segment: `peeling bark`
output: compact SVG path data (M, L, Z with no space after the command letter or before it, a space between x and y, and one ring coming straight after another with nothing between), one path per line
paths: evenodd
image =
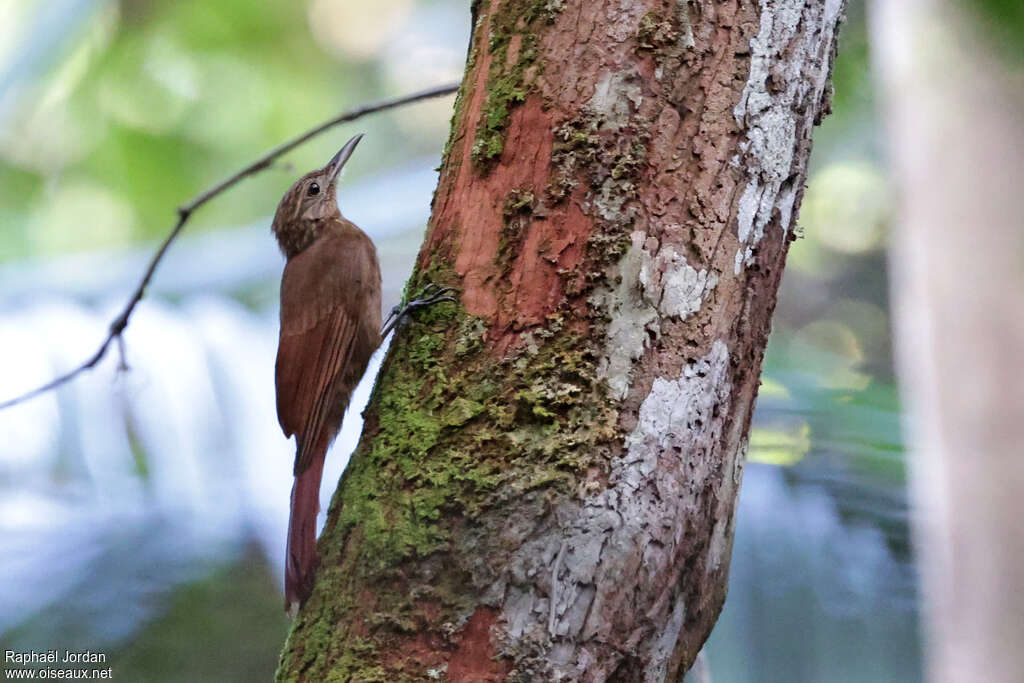
M414 284L429 279L461 289L460 305L435 308L403 331L389 353L367 412L363 438L340 484L320 544L323 562L314 594L301 611L282 657L279 680L674 681L691 665L724 603L734 517L750 419L775 297L803 188L812 127L828 109L830 71L842 2L828 0L756 2L615 2L572 0L482 0L474 5L474 39Z

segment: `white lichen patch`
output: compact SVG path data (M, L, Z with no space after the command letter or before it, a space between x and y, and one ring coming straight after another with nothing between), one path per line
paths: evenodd
M655 445L662 449L676 445L681 441L692 442L695 434L711 427L710 420L703 419L713 406L728 395L727 379L728 351L726 346L721 340L716 340L707 356L686 366L681 376L675 379L656 378L647 397L641 405L636 428L626 441L630 453L654 451L646 446ZM637 446L646 447L638 451Z
M727 561L731 548L735 519L735 515L719 515L716 520L709 544L706 569L708 573L718 571ZM723 485L717 496L720 504L724 503L730 505L737 495L742 479L742 474L747 457L748 441L745 438L723 466L727 471L731 470L732 475L723 480Z
M695 47L696 43L694 37L692 24L689 14L689 0L678 0L677 4L679 23L679 37L678 44L680 48L686 49Z
M633 182L608 177L602 184L598 193L592 197L588 206L592 206L600 217L617 224L621 224L628 220L635 212L624 207L634 188Z
M610 319L606 332L606 351L599 364L598 373L608 384L610 398L623 399L628 392L634 362L643 354L649 328L656 335L660 330L658 311L643 299L638 284L647 254L643 248L645 233L637 231L631 234L631 246L617 266L617 273L612 273L609 280L617 283L613 289L606 288L600 289L591 297L590 302L597 310L606 311Z
M793 116L777 107L772 106L767 109L760 118L758 127L748 130L748 150L762 163L761 172L762 177L770 181L782 181L789 175L795 150L796 123Z
M718 283L718 275L705 269L697 270L670 243L658 248L658 241L640 230L631 233L631 246L609 277L609 281L616 282L614 288L599 289L589 300L592 306L607 313L609 321L606 331L605 352L598 366L599 376L606 380L611 398L623 399L630 387L634 362L641 357L649 339L660 335L662 317L675 317L684 319L700 310Z
M597 318L608 321L599 368L612 401L630 396L619 423L631 425L618 448L569 496L539 490L523 494L525 514L502 517L500 529L487 528L487 537L503 539L493 550L501 560L482 560L473 580L500 614L494 625L500 654L514 658L523 680L584 680L613 680L626 654L644 666L643 680L662 680L676 665L682 633L705 616L706 605L688 604L678 589L684 584L698 596L713 595L707 587L720 585L734 535L735 492L741 484L751 386L735 384L727 340L704 339L702 353L694 354L689 347L652 357L641 381L634 381L634 371L650 340L658 340L671 319L685 320L713 303L722 271L702 268L681 244L662 243L655 237L684 234L682 230L645 230L663 214L639 215L645 209L612 181L590 191L583 211L618 228L633 230L625 255L605 273L607 282L588 299ZM806 3L801 0L762 0L759 30L751 42L751 73L733 113L744 137L732 167L739 175L735 266L738 273L758 255L758 246L769 226L788 230L803 178L803 158L796 150L807 137L821 99L840 2ZM643 100L637 72L603 72L586 106L597 115L603 133L614 133L632 120ZM635 18L635 3L622 3L614 9ZM750 332L728 331L748 341Z
M618 128L628 124L633 111L639 110L643 100L640 75L634 72L622 71L607 71L601 75L595 86L595 91L588 103L588 107L603 121L603 127Z
M683 319L700 310L704 301L717 284L718 276L705 269L699 271L689 265L684 255L677 252L671 244L667 244L653 255L645 250L645 256L639 275L639 281L642 288L644 299L664 316L675 316Z
M749 75L741 96L733 111L735 119L746 134L740 148L747 177L747 184L741 196L737 212L737 234L740 244L736 257L736 274L753 261L756 244L760 242L777 209L783 234L790 228L796 191L792 184L798 135L811 126L827 83L828 70L823 67L831 50L834 30L842 6L840 0L827 0L824 5L796 0L777 0L762 3L758 34L750 41L751 55ZM806 26L819 26L830 30L812 31Z
M645 671L646 680L653 681L664 681L668 673L668 665L674 652L678 639L685 621L686 611L685 601L679 597L676 602L675 607L668 623L651 650L651 656L647 664Z
M752 178L746 187L738 202L737 209L737 235L742 245L751 241L751 237L754 229L754 221L760 202L762 194L759 190L758 178ZM754 238L755 242L760 239L760 234Z
M780 214L780 221L786 230L791 224L793 211L796 195L796 188L791 185L782 189L779 195L777 203L777 207Z
M578 500L564 502L553 514L558 530L526 543L513 553L509 573L487 592L502 597L502 620L509 637L545 643L544 662L551 672L572 672L588 654L585 647L559 647L559 643L593 642L596 646L612 637L612 625L626 620L649 672L666 671L687 616L684 600L669 588L640 614L629 596L650 595L654 587L676 587L685 567L676 561L685 527L676 523L704 505L700 498L712 479L722 476L717 449L722 446L736 453L738 444L721 444L732 390L728 350L724 342L715 340L709 353L688 363L678 377L658 377L640 407L637 425L626 440L624 453L610 462L607 488ZM657 632L644 630L652 624L665 624Z

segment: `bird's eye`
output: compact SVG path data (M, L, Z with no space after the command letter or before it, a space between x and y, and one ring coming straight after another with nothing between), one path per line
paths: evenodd
M320 187L318 183L312 182L308 188L307 193L309 196L313 196L318 195L320 191Z

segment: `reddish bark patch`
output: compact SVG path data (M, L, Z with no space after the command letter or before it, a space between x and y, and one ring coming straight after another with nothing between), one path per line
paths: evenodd
M464 84L464 115L458 123L459 127L446 163L441 173L432 209L433 217L418 258L418 269L423 270L429 263L430 259L439 256L450 263L455 260L450 256L456 251L461 240L460 227L466 219L471 227L479 217L474 215L463 217L460 211L462 204L467 198L467 186L474 175L472 152L476 128L480 120L487 97L487 79L493 57L489 50L475 47L479 61L471 78L468 73L465 81L473 84L467 88ZM498 0L492 0L484 25L476 30L474 40L478 44L490 30L490 16ZM474 299L474 306L492 310L495 303ZM482 234L486 232L482 226L476 226L475 231Z
M497 263L503 224L503 205L510 187L540 195L547 184L552 142L551 121L539 97L530 97L511 114L502 161L489 171L481 171L471 160L472 138L464 135L460 152L462 159L449 192L445 193L435 211L434 227L430 236L432 244L425 247L423 253L433 253L438 243L449 242L455 252L454 269L463 279L462 302L470 313L496 322L499 308L499 291L510 276L499 269ZM557 274L549 267L548 279L557 281ZM479 110L480 104L475 96L470 106ZM534 287L548 294L551 287ZM538 221L531 221L528 232ZM468 128L475 129L473 118ZM540 274L533 271L531 278Z
M440 638L424 632L419 632L402 639L399 646L385 652L380 660L386 671L393 672L424 672L444 666L442 653L444 645Z
M494 658L495 648L491 638L491 629L497 619L497 610L479 605L463 629L458 647L449 660L447 674L447 679L452 683L487 683L504 681L511 668L511 662Z
M511 113L501 162L487 172L473 166L470 156L472 140L464 137L461 151L462 160L449 191L441 195L426 253L436 253L445 241L455 254L455 270L463 279L462 301L468 312L492 322L492 339L500 348L508 347L512 335L544 322L545 317L558 309L566 295L566 276L578 272L593 225L574 199L551 206L546 190L550 181L554 123L541 98L533 95ZM505 264L499 264L507 188L535 196L532 211L522 228L518 251ZM576 286L570 281L568 290Z
M419 256L419 269L426 268L433 257L452 264L461 281L461 302L469 313L487 320L490 340L500 355L517 345L520 332L545 323L546 318L583 290L578 278L594 223L579 206L579 197L556 203L546 194L552 178L554 129L574 107L552 108L549 96L533 92L512 108L505 128L503 151L498 162L485 168L473 162L473 148L482 117L486 116L488 78L494 56L485 46L499 1L492 0L475 31L477 61L464 92L463 113L435 194L432 222ZM532 194L533 200L526 216L516 216L517 225L510 232L505 208L513 191L519 199ZM504 58L509 66L516 62L522 46L522 35L513 35Z

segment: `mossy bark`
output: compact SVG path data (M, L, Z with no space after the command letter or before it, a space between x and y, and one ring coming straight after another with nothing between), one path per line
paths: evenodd
M363 437L337 490L320 543L321 566L313 595L300 611L282 656L278 679L318 681L672 681L692 664L724 601L735 508L749 423L776 292L805 178L811 127L828 108L829 76L842 2L831 0L778 0L774 3L701 1L481 0L473 6L474 34L429 226L410 289L429 281L459 288L459 302L435 306L400 332L387 356L367 411Z

